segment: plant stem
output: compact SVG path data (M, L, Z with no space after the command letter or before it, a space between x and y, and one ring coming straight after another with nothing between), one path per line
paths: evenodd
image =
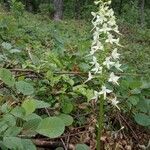
M99 108L98 123L98 127L97 142L97 150L102 150L102 146L100 140L102 135L103 127L104 113L104 99L102 96L100 99Z

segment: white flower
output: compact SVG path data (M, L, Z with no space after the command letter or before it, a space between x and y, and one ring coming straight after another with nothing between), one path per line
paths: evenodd
M114 17L113 17L109 19L108 23L111 27L112 26L116 25L116 22Z
M90 55L92 55L98 50L103 50L103 44L102 46L101 42L97 41L98 42L93 42L92 45L90 53Z
M112 105L116 107L120 110L120 109L117 104L120 102L116 100L118 99L116 97L112 99L109 99L112 104Z
M102 1L101 0L93 2L96 4L94 5L97 5Z
M101 12L97 18L97 22L102 24L103 22L107 21L107 19Z
M118 60L114 65L115 68L121 71L124 71L120 68L121 66L121 65Z
M91 99L95 99L95 101L97 101L99 97L100 94L96 91L94 91L94 97Z
M106 97L107 93L111 93L113 91L108 89L104 86L102 86L102 90L98 93L101 95L103 94L104 95L104 99L106 99Z
M91 73L90 71L88 74L88 79L83 83L85 83L93 79L94 77Z
M97 64L97 59L94 55L93 57L93 61L91 62L89 63L93 65Z
M98 73L102 73L102 69L103 69L100 65L99 63L95 63L95 65L93 69L90 71L94 72L94 74Z
M112 29L108 27L106 23L104 23L102 27L102 29L100 29L100 32L108 33L107 32L112 30Z
M109 68L115 64L115 62L110 61L111 57L106 57L105 61L103 62L103 66L104 65L109 69L111 69Z
M116 60L117 58L118 60L120 55L121 54L117 53L117 48L115 48L112 52L111 57L112 55L112 58Z
M105 42L107 43L111 43L111 44L115 43L115 44L119 45L119 37L118 39L114 39L114 36L112 34L108 34L108 37Z
M113 83L119 85L118 81L120 77L116 76L113 72L110 74L109 80L108 81Z

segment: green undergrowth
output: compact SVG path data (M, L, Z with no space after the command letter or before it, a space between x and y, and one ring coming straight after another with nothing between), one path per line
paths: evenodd
M39 15L35 15L25 12L21 17L17 18L9 12L1 11L0 16L0 80L0 105L1 103L0 111L1 115L0 122L1 127L0 132L0 146L8 149L13 147L17 149L27 149L26 145L30 146L30 149L34 150L35 148L30 140L21 139L18 135L33 136L40 135L52 138L58 137L64 133L69 126L77 126L84 125L86 118L84 117L78 117L79 114L91 113L93 111L93 107L89 105L90 101L93 96L93 89L99 89L100 81L92 81L87 84L83 84L87 77L87 73L90 68L89 63L91 60L85 56L89 53L92 36L91 29L91 23L84 20L74 21L76 20L66 20L59 22L55 22L46 16ZM146 29L141 29L137 26L133 26L123 23L119 23L121 32L122 33L121 42L125 47L119 50L122 56L123 68L124 72L120 74L122 77L120 85L116 90L119 98L121 111L130 114L130 117L137 123L147 128L150 126L150 121L149 117L150 113L149 87L150 89L149 72L149 56L150 30ZM112 106L106 106L106 110L110 111L112 110ZM82 103L84 107L80 110ZM18 146L15 141L18 141Z

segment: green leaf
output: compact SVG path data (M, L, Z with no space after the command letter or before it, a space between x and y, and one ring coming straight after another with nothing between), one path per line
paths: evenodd
M9 136L13 137L17 136L21 131L22 129L23 128L14 126L9 128L8 128L4 134L5 138L6 136L9 137L11 137Z
M11 149L20 150L24 150L23 147L21 139L17 137L4 137L3 139L3 143L7 148Z
M36 150L36 148L32 141L28 139L22 139L21 141L23 146L23 150Z
M90 149L87 145L83 144L77 144L75 148L75 150L90 150Z
M13 115L9 114L7 114L3 116L3 120L7 123L8 126L15 126L16 124L16 119Z
M139 100L140 100L138 96L130 96L128 99L130 103L134 106L136 106L138 104Z
M30 114L24 117L23 119L27 121L31 120L36 119L42 120L42 118L38 115L34 113L33 113L31 114Z
M25 122L23 126L24 130L36 130L38 126L41 121L41 119L31 119L33 120L28 120L30 121Z
M34 100L36 104L36 108L38 109L50 107L50 104L46 102L38 100Z
M73 122L73 117L69 115L64 114L60 114L58 117L64 121L65 126L70 126Z
M149 126L150 124L150 116L147 115L142 113L137 113L134 117L135 121L140 125L145 126Z
M64 102L62 108L63 113L68 114L72 112L73 108L73 106L71 102Z
M16 87L18 91L19 92L25 95L30 95L34 93L34 89L32 85L24 81L19 81L17 82L16 83Z
M2 134L2 132L3 132L9 127L6 123L5 121L1 120L0 121L0 134Z
M4 68L0 68L0 80L1 80L7 85L11 87L15 84L15 80L12 74L9 70Z
M50 118L46 118L42 120L38 127L36 131L40 134L46 136L50 138L55 138L61 136L61 134L63 134L65 129L65 125L62 119L61 119L57 117L48 117Z
M22 106L25 110L27 116L28 115L34 112L36 108L36 104L34 100L32 99L26 99L22 104Z
M11 114L15 116L16 117L20 118L24 118L26 112L25 112L24 108L18 106L14 108L11 112Z
M39 65L40 63L40 61L38 57L37 56L30 53L30 59L31 59L33 64L35 65Z
M3 41L2 46L3 48L7 50L9 50L13 47L12 46L10 43L4 42Z

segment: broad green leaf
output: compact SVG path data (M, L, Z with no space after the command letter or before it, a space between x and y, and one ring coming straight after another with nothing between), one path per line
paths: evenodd
M36 108L36 104L34 100L32 99L26 99L22 104L22 106L25 110L27 116L28 115L34 112Z
M4 68L0 68L0 80L1 80L7 85L11 87L15 84L15 80L12 74L9 70Z
M4 137L3 140L3 144L8 148L12 150L12 149L17 150L24 150L23 147L22 143L21 138L15 137Z
M83 144L77 144L75 148L75 150L90 150L90 149L87 145Z
M2 132L3 132L9 127L5 121L4 120L0 120L0 134L2 134Z
M64 132L65 128L65 124L64 124L63 120L57 117L48 117L50 118L46 118L42 120L38 127L36 131L40 134L46 136L50 138L55 138L61 136Z
M9 114L5 114L4 116L3 114L3 119L6 123L8 126L15 126L16 124L16 119L13 115Z
M62 109L63 113L69 114L69 112L70 114L73 109L73 106L71 102L67 102L67 101L63 103Z
M21 132L22 128L20 127L14 126L9 128L8 128L4 134L5 138L7 135L7 137L11 137L9 136L14 137L16 136Z
M23 146L23 150L37 150L36 147L31 140L27 139L22 139L21 141Z
M42 118L38 115L34 113L33 113L31 114L30 114L24 117L23 119L27 121L31 120L36 119L42 120Z
M33 120L28 120L30 121L25 122L23 126L24 130L36 130L38 126L41 121L41 119L31 119Z
M16 117L20 118L24 118L26 111L25 113L25 109L19 106L15 107L13 110L12 108L11 114L15 116Z
M134 118L136 122L140 125L145 126L150 126L150 116L142 113L139 113L135 115Z
M46 102L38 100L34 100L36 104L36 107L37 109L50 107L50 104Z
M0 141L0 148L3 150L8 150L8 148L4 145L3 141Z
M64 114L60 114L58 117L62 119L64 122L65 126L70 126L73 122L73 117L69 115Z
M30 95L34 93L34 89L32 85L24 81L20 81L16 82L16 87L18 91L19 92L20 92L25 95Z
M6 113L8 113L11 109L10 105L8 103L4 103L0 108L1 112Z

